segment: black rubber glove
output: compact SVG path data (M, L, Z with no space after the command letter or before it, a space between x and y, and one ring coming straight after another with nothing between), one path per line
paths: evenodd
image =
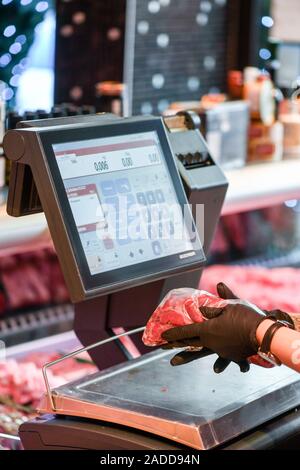
M250 307L241 304L229 305L223 308L215 308L203 307L199 309L207 320L202 323L196 323L171 329L165 332L161 337L170 343L165 347L173 347L202 346L218 354L220 358L237 363L243 372L249 369L247 358L257 353L259 345L256 339L256 331L259 325L266 317L266 315L258 313ZM176 355L171 362L172 365L179 365L186 362L182 362L182 355Z
M182 365L202 357L208 354L208 350L206 349L202 351L183 351L174 356L171 361L171 365ZM277 309L278 310L264 311L267 318L284 321L289 324L291 328L295 328L292 318L287 313ZM197 347L201 346L201 342L199 338L195 338L182 341L171 342L163 346L164 349L181 348L191 346ZM239 299L230 289L230 288L223 283L219 283L217 286L217 291L220 298L227 299ZM216 373L220 373L224 371L232 361L223 357L219 357L214 364L214 370ZM238 363L241 372L246 372L251 368L246 358Z
M176 366L185 364L191 362L207 355L208 350L205 347L205 351L182 351L174 356L171 361L171 365ZM201 342L198 337L197 339L193 338L188 340L182 341L170 342L162 346L163 349L168 349L190 347L201 347ZM220 298L227 299L238 299L226 285L220 282L217 286L217 291ZM215 373L222 373L228 366L232 361L228 359L222 357L218 357L214 364L213 368ZM249 371L250 365L247 360L243 360L238 363L241 372L245 373Z
M291 317L287 313L277 309L272 311L264 310L264 312L268 318L276 320L284 321L291 327L289 328L295 329L294 323ZM239 299L239 297L235 295L227 285L223 283L219 283L217 286L217 291L220 298L231 300L229 299ZM219 357L214 366L215 372L219 373L224 371L228 366L231 362L230 360ZM245 370L240 370L246 372L247 367L245 363L242 367ZM248 371L250 367L248 364ZM191 357L189 361L191 363Z

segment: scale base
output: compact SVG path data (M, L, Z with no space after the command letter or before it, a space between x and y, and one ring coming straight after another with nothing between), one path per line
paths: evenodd
M183 451L187 451L188 447L182 446L173 442L131 429L106 423L100 423L93 421L49 415L44 416L23 424L20 428L20 436L25 450L101 450L105 451L124 450ZM300 411L292 410L292 411L224 445L216 448L220 450L299 450L300 444Z
M41 414L53 413L60 415L106 422L109 426L118 425L140 432L155 435L158 440L162 438L180 445L200 450L212 449L232 440L296 408L300 402L300 375L283 366L267 370L253 365L249 373L241 374L236 364L231 364L225 372L219 375L213 373L212 368L216 356L209 356L180 367L171 367L169 362L174 352L156 351L124 364L119 365L58 388L52 391L53 409L50 397L46 396L40 410Z

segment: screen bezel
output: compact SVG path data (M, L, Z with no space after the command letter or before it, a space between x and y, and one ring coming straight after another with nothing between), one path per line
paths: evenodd
M100 125L65 129L56 129L38 132L48 167L52 176L52 184L56 193L58 203L63 216L69 242L79 270L84 288L87 291L109 287L115 288L118 284L122 285L132 281L132 285L137 280L151 275L151 279L162 278L164 273L187 271L196 265L200 266L206 261L205 256L199 239L199 249L188 250L196 252L194 256L180 259L180 253L135 264L97 274L91 274L89 268L69 202L64 184L52 146L57 144L117 136L155 131L158 136L167 167L171 178L178 201L182 208L188 203L185 193L169 143L163 122L159 117L151 119L129 122L112 122ZM192 216L189 210L190 224L195 232L195 226Z

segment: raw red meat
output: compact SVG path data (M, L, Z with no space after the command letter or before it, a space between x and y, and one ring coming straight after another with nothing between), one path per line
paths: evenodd
M221 281L226 283L239 298L246 299L265 310L280 309L289 313L300 313L300 269L292 268L274 268L270 269L261 267L233 266L216 265L205 269L200 284L200 288L216 293L216 284Z
M0 396L5 399L9 399L18 404L36 406L43 395L45 391L45 386L41 368L44 364L52 361L62 356L57 353L39 353L28 354L23 360L18 362L12 358L5 361L0 361ZM78 357L75 357L62 362L49 369L47 373L51 386L56 387L73 380L76 380L91 373L97 372L96 366L91 363L81 362L77 361ZM78 356L85 361L90 360L87 353L83 356Z
M198 291L194 289L184 288L170 291L157 308L148 321L143 336L143 341L146 346L158 346L164 344L165 342L161 337L162 333L173 327L186 325L197 322L201 322L204 320L199 309L200 306L219 307L224 307L228 302L204 291Z
M24 287L24 281L26 282L23 277L18 270L10 269L5 271L2 275L2 281L4 286L8 301L9 307L11 309L17 309L25 305L26 305L28 297L33 299L30 294L29 296L27 290L26 283Z
M203 306L220 308L224 307L230 302L236 303L238 301L231 301L224 300L203 290L198 290L186 288L172 290L168 293L154 312L148 321L142 339L145 345L150 346L160 346L166 343L161 336L164 332L172 328L205 321L199 309ZM270 363L265 361L257 355L248 358L250 363L258 365L267 368L273 367Z
M35 301L39 304L45 304L51 302L51 297L50 292L46 285L41 282L41 278L37 268L35 264L31 265L32 264L27 264L24 268L23 272L27 277L28 283L31 287L35 297Z
M3 286L4 296L7 300L7 308L13 310L31 306L42 305L53 303L61 303L69 301L69 296L58 261L57 257L53 249L49 248L31 252L8 256L0 258L0 280ZM0 301L0 313L3 302L3 297Z
M78 355L74 358L70 358L63 361L55 365L50 369L53 375L57 377L58 376L66 382L78 379L83 376L96 372L97 368L92 362L90 356L86 352ZM26 356L23 362L30 362L34 363L37 368L41 369L45 363L51 362L61 357L61 354L55 352L51 354L49 353L32 353Z
M0 395L4 397L8 397L18 404L37 404L38 401L42 396L45 390L44 380L41 372L34 363L30 362L24 363L17 363L14 359L10 359L0 363ZM52 386L58 386L63 384L65 382L59 377L55 377L50 370L49 376Z

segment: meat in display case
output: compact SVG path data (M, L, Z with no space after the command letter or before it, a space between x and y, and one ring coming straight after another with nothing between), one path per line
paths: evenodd
M56 255L52 246L44 248L22 252L22 248L18 253L7 254L3 253L0 257L0 330L1 338L8 346L47 335L61 332L72 327L73 313L73 308L69 303L69 297Z
M80 346L79 342L72 331L6 348L6 360L0 362L0 446L11 449L21 448L18 436L19 426L23 423L37 415L36 409L45 391L45 386L42 371L42 367L45 363L59 358ZM52 385L61 385L71 380L85 376L96 371L96 369L87 353L83 354L56 367L50 374L50 381Z

